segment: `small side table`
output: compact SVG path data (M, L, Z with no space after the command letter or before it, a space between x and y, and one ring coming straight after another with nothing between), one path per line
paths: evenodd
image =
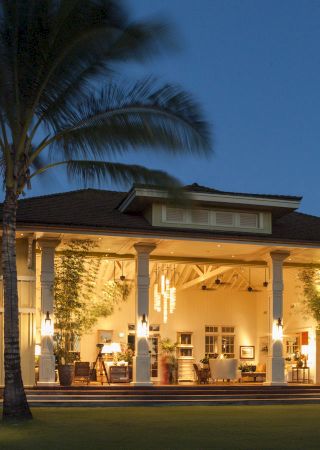
M310 381L310 368L308 367L292 367L292 382L301 383L309 383ZM302 372L302 377L300 377L300 375Z

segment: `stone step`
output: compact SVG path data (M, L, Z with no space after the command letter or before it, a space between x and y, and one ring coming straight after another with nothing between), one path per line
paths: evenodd
M130 390L128 391L137 390L155 390L159 391L164 390L181 390L192 391L196 389L199 390L210 390L229 389L227 390L242 389L256 390L267 389L265 390L274 389L287 389L289 390L298 388L301 389L305 389L320 390L320 385L310 384L292 384L281 386L271 386L259 384L251 384L247 383L237 384L228 384L226 383L217 385L216 384L170 385L162 385L160 386L156 385L148 386L134 386L126 384L98 385L73 385L69 387L58 386L49 386L43 387L37 386L30 388L26 388L26 390L39 391L44 390L49 391L87 390Z
M50 398L49 400L43 399L30 399L29 403L31 407L109 407L140 406L191 406L195 405L202 406L245 405L255 405L300 404L320 404L320 396L313 398L304 397L298 398L267 398L263 399L253 398L248 398L246 395L238 399L233 398L211 399L206 399L188 398L184 397L180 399L140 399L128 399L115 400L97 399L93 400L79 399L80 400Z
M273 394L288 395L305 394L309 393L315 395L320 395L320 389L310 389L306 388L286 389L280 388L264 389L237 389L231 390L227 388L223 389L216 389L200 390L196 389L192 390L148 390L136 389L120 390L106 389L97 391L89 389L80 391L71 389L69 390L57 390L53 391L49 390L26 390L27 395L40 396L45 395L54 397L63 395L67 396L80 395L78 396L89 395L94 395L99 396L108 395L129 396L138 395L151 396L180 395L190 396L195 395L202 395L206 396L211 395L219 395L223 394L238 395L244 395L248 394L259 395L269 395Z
M224 385L168 386L134 387L128 386L74 386L66 388L56 387L26 389L28 400L31 406L87 406L91 407L98 406L132 406L209 405L252 405L285 404L320 404L320 386L310 385L271 386L255 385Z
M74 394L72 395L57 395L53 396L49 395L36 395L28 394L27 397L29 401L38 400L82 400L125 400L164 400L187 399L185 400L194 399L221 399L225 398L236 399L240 399L244 397L256 399L285 398L320 398L320 393L301 393L293 395L288 393L264 393L266 394L258 393L235 394L227 393L229 394L224 393L222 394L207 395L205 394L191 394L187 395L172 394L156 395L152 394L146 395L133 394L125 397L118 394L111 394L97 395L93 394L79 395Z

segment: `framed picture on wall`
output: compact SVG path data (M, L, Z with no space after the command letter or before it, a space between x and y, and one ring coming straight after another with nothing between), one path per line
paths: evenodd
M113 330L98 330L98 343L102 343L111 342L112 340L113 334Z
M240 359L254 359L255 357L255 347L253 346L240 346Z

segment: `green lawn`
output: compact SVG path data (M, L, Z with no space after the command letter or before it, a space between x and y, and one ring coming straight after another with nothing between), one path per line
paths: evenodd
M181 407L71 408L33 408L34 421L21 425L0 425L0 450L34 449L39 450L84 450L137 449L141 450L164 449L232 449L236 450L245 449L286 449L303 450L320 449L320 405L279 406L191 407Z

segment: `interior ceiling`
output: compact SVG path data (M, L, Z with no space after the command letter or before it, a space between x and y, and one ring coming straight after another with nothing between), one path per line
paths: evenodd
M100 252L105 255L101 260L97 285L97 290L102 289L106 282L113 279L119 280L123 274L130 283L135 281L134 243L140 242L156 244L156 248L152 253L152 257L150 265L151 288L155 282L157 270L163 273L168 272L171 279L173 275L172 268L175 267L175 284L178 290L191 289L199 292L225 290L247 291L249 286L253 287L253 292L267 292L263 281L269 281L269 271L266 264L270 251L277 250L285 250L291 252L286 264L295 267L295 264L320 263L320 249L313 248L269 246L239 243L189 241L183 240L164 240L140 239L128 237L109 237L65 234L53 236L62 240L57 250L61 250L68 240L88 238L96 242L95 252ZM285 269L285 277L288 272L296 273L296 271ZM222 282L218 286L216 282L217 278Z
M267 261L270 251L279 250L289 251L291 255L287 258L286 263L303 263L301 264L311 263L320 264L320 248L314 248L293 247L287 246L258 245L242 243L210 242L178 240L169 240L139 239L128 237L107 237L87 236L85 237L95 240L97 244L96 251L108 253L121 256L122 255L135 255L134 244L138 242L152 243L156 245L156 249L152 252L151 259L159 258L159 259L167 257L171 260L188 259L211 260L215 261L220 260L224 261L228 260L235 263L243 261L247 263L260 261L262 265ZM83 239L83 235L59 235L62 242L60 249L66 240L75 239Z
M106 282L113 279L119 280L121 275L125 275L125 279L129 282L134 282L135 277L134 244L140 242L156 244L156 248L152 253L152 259L150 264L151 288L156 280L156 272L169 273L170 278L175 277L175 284L178 290L190 289L201 292L206 291L229 290L246 291L250 285L254 292L267 292L263 281L269 281L269 271L266 264L270 251L277 250L283 250L290 251L290 256L287 260L287 265L295 269L295 264L320 263L320 249L277 246L268 246L239 243L211 242L176 240L162 240L140 239L125 237L105 237L82 235L57 235L35 236L38 237L52 237L60 239L61 243L58 248L60 251L68 240L88 238L97 242L94 251L104 253L100 263L97 285L97 290L102 289ZM286 268L285 273L296 273L296 270ZM218 286L216 282L217 278L222 282ZM173 267L175 271L173 276Z
M231 266L183 264L169 264L165 263L151 262L150 267L150 286L153 287L154 283L159 282L160 274L165 274L170 280L171 284L175 286L178 292L188 289L201 292L206 291L206 292L231 290L248 292L248 287L252 287L252 293L263 292L267 292L267 286L263 284L270 281L268 268L261 267L239 266L229 267ZM125 281L131 284L135 282L135 262L131 260L118 261L105 257L101 259L96 284L97 291L103 289L105 283L111 280L120 281ZM297 275L297 269L285 268L285 277L288 272Z

